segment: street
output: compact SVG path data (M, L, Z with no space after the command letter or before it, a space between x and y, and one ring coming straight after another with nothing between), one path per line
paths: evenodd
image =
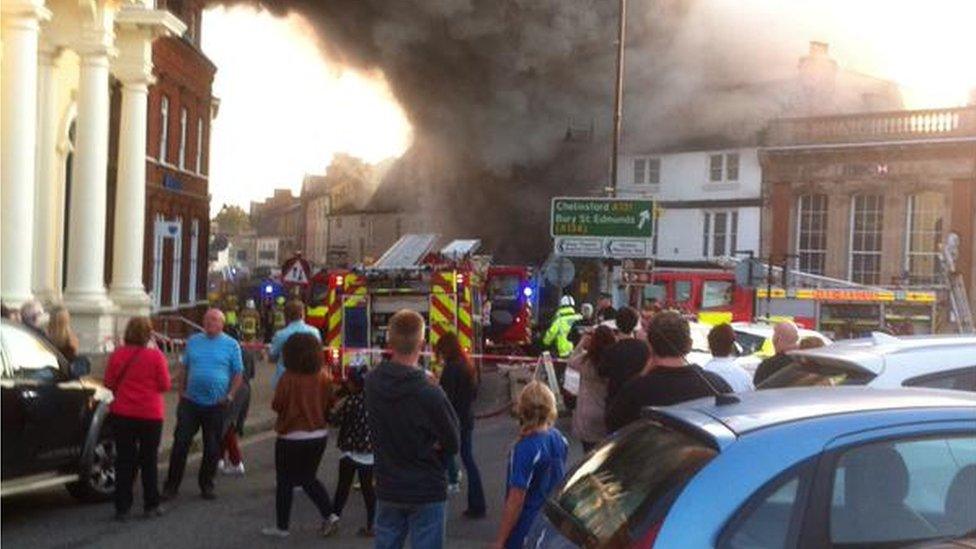
M144 547L271 547L285 545L303 547L321 546L323 541L317 534L319 520L313 506L302 492L296 492L293 505L291 535L287 540L274 540L263 537L259 529L274 524L274 438L270 430L245 439L243 448L247 473L243 478L217 476L217 501L210 502L200 499L195 483L199 454L192 456L178 499L165 505L166 516L150 520L141 519L141 501L137 482L134 515L127 523L114 522L112 504L81 505L61 488L4 499L2 509L3 542L5 547L59 548L94 546L104 548L129 548L138 542ZM465 506L465 489L449 496L447 533L449 547L483 547L492 540L499 523L503 497L508 449L517 431L515 422L506 415L478 422L475 432L475 448L488 502L488 519L473 521L460 516ZM324 543L345 547L372 547L372 541L356 538L356 531L365 524L365 509L360 493L354 490L350 496L343 514L339 535ZM338 452L331 439L318 473L333 496L337 475ZM571 449L570 463L579 458L580 448L574 444ZM561 422L560 427L568 437L569 422ZM160 474L166 474L163 462Z

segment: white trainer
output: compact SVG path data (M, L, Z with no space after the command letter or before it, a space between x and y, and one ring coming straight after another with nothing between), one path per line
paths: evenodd
M287 538L290 534L288 530L282 530L276 527L266 527L261 530L262 534L269 537L282 538Z

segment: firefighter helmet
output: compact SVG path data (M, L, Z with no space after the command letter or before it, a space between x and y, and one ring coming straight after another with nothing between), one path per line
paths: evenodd
M571 307L575 307L575 301L572 295L565 295L561 297L559 304L561 308L567 306Z

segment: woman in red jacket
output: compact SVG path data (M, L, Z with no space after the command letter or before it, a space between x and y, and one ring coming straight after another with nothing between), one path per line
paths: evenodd
M157 473L157 455L161 438L164 409L163 394L172 387L166 356L156 348L149 346L152 330L150 319L136 316L128 322L124 337L124 346L115 350L109 358L104 380L104 385L115 393L110 409L117 450L115 503L117 520L126 521L133 502L132 489L137 466L141 473L145 516L150 517L161 515Z

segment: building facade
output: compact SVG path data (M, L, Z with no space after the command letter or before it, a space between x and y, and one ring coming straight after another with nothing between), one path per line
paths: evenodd
M181 36L187 27L179 18L148 0L78 2L69 0L4 0L2 7L2 128L0 132L2 175L2 260L0 264L0 294L6 304L16 306L35 296L48 303L63 302L71 312L84 349L96 348L116 332L117 323L127 316L148 313L150 302L143 284L146 184L148 97L153 80L153 43L162 36Z
M763 252L777 263L786 262L802 271L874 286L926 289L945 285L940 275L939 247L950 230L960 236L958 267L964 278L971 302L976 295L974 273L976 210L976 106L950 109L889 112L777 120L771 124L761 158L763 177Z
M267 199L263 202L252 202L250 208L250 217L251 225L257 237L268 238L274 238L279 239L278 254L283 260L302 250L302 246L305 239L305 223L302 204L300 199L293 196L291 191L287 189L275 189L272 197Z
M217 112L218 103L211 93L216 68L200 48L203 1L197 0L158 0L157 5L176 15L187 28L183 35L160 38L153 45L153 72L156 82L149 88L148 148L146 161L147 179L144 249L142 280L151 295L153 312L178 314L199 320L206 305L207 249L209 238L209 157L210 125Z
M625 180L617 188L620 197L648 197L658 201L651 254L658 260L673 261L699 261L736 255L737 250L752 250L758 253L761 203L761 173L758 150L755 146L738 147L731 144L706 150L690 150L621 157Z

